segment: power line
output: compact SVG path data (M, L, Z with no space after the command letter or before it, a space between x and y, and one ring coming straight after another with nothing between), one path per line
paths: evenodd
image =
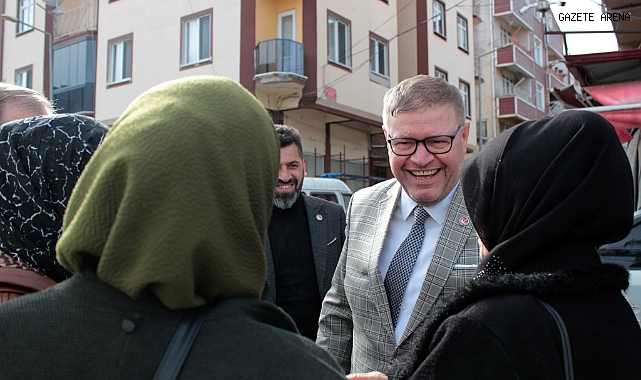
M351 68L350 72L346 73L330 82L316 89L316 91L303 94L302 96L317 94L322 89L339 83L346 79L351 74L357 71L370 62L371 56L369 54L367 60ZM433 15L425 20L391 37L388 42L390 42L403 35L424 25L430 21L432 21L436 15ZM445 9L442 15L455 8L458 7L467 0L462 0L450 7ZM369 45L367 48L350 54L350 59L356 55L369 51ZM396 12L392 18L397 16L399 12L405 9L409 5L413 3L411 2ZM376 30L389 21L389 19L375 29ZM358 41L359 43L363 41L366 37Z

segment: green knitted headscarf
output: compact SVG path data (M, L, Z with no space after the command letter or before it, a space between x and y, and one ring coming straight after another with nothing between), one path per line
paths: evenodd
M69 202L64 221L63 232L57 246L57 256L60 263L71 271L102 280L136 299L152 291L169 309L193 308L215 300L231 297L259 298L265 281L264 247L266 230L270 219L279 160L279 144L270 118L260 103L246 90L232 80L214 76L196 76L170 81L156 86L135 99L116 122L82 174Z

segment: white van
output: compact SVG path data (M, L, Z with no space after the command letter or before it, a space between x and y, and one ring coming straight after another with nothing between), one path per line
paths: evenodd
M352 193L351 189L341 180L332 178L327 178L305 177L303 183L302 192L309 196L314 196L342 205L346 212Z

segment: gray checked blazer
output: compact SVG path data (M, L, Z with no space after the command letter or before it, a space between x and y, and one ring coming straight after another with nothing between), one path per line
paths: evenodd
M385 288L378 264L390 221L400 195L401 186L394 178L371 187L358 191L353 195L348 211L346 240L330 289L324 300L320 317L317 344L329 351L347 373L363 373L374 371L389 373L389 365L398 361L410 360L412 348L418 337L417 328L436 303L451 295L471 278L479 261L477 237L465 207L460 187L455 193L450 205L417 301L399 345L395 344L394 329Z
M343 207L335 203L318 198L301 194L306 211L310 233L312 250L321 300L330 288L332 279L342 248L345 238L346 216ZM266 258L266 282L262 296L262 300L276 304L276 289L273 258L268 234L265 248Z

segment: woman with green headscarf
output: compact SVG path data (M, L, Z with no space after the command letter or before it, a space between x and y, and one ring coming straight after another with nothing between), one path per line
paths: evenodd
M175 80L156 86L133 101L107 135L102 146L91 159L74 190L65 215L63 233L56 248L58 261L76 275L44 292L26 296L0 306L0 372L5 378L128 379L152 379L184 312L206 304L212 306L180 374L180 378L344 378L340 368L328 354L297 333L293 320L279 309L259 300L265 279L264 246L272 205L279 160L279 146L271 120L259 101L234 81L212 75Z

